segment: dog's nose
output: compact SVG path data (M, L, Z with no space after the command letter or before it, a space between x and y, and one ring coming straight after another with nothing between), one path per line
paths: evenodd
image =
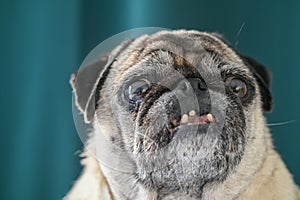
M198 113L202 114L203 113L207 113L211 111L211 104L209 91L207 86L203 79L199 78L187 78L179 81L175 86L174 93L178 102L177 106L181 113L187 113L192 110L194 110Z
M182 115L182 113L187 113L192 110L196 111L196 113L200 114L207 113L211 111L211 104L209 92L208 88L205 82L200 78L187 78L180 80L177 84L173 85L175 86L173 93L176 97L176 101L174 105L178 106L176 110L180 111Z
M189 95L194 94L199 97L204 95L206 96L208 91L207 90L207 86L204 81L200 78L186 78L188 79L183 79L177 84L176 89L182 91L185 95Z

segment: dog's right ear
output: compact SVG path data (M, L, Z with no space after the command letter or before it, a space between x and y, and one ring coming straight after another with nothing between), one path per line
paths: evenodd
M84 115L84 120L87 124L91 122L94 114L93 107L88 105L91 104L93 100L94 102L95 100L94 95L95 85L99 77L103 74L100 73L105 70L105 67L107 63L108 57L109 56L104 56L95 62L82 67L76 72L71 75L70 83L73 89L73 91L75 99L75 103L80 112Z
M117 47L108 55L103 56L95 62L82 67L76 72L71 75L70 83L72 87L75 98L75 103L77 107L84 117L84 121L87 123L91 123L94 118L95 111L96 109L97 103L100 97L99 93L103 85L112 65L117 58L122 52L125 49L130 45L133 40L134 39L130 39L123 42Z

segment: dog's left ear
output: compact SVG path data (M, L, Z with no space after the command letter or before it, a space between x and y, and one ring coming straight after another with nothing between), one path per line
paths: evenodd
M130 39L123 42L118 46L109 54L101 57L95 62L82 67L76 72L71 75L70 83L72 87L75 98L75 103L80 112L83 114L85 123L90 123L93 121L95 112L97 105L97 103L100 97L100 91L104 83L112 65L117 58L122 52L125 48L126 49L134 39Z
M248 66L252 73L253 73L256 80L257 81L260 88L261 95L263 106L264 111L271 111L272 109L273 103L271 94L270 90L270 86L271 78L270 74L266 67L259 63L255 60L254 59L244 55L239 54L239 55L246 66Z

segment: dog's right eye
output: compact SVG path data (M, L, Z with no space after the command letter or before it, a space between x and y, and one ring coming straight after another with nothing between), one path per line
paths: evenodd
M246 83L242 80L237 78L232 77L228 77L226 80L226 84L227 84L234 94L235 94L239 97L241 98L246 96L247 95L247 91L248 91Z
M143 79L136 81L129 84L125 91L125 95L124 93L125 99L127 99L129 102L129 108L130 110L138 108L139 104L142 102L142 98L143 98L150 87L150 83Z

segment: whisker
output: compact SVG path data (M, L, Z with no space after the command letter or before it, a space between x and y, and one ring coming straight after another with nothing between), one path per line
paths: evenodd
M292 120L288 121L275 123L270 123L266 125L270 126L277 126L289 124L296 122L298 120Z
M144 134L137 132L138 135L143 136L143 140L147 139L152 141L152 142L156 143L155 140L154 140L145 134Z
M178 174L175 169L174 173L176 177L176 180L180 188L183 189L182 183L181 185L178 175Z
M241 33L241 32L243 29L245 25L245 22L243 22L236 36L235 48L236 47L237 47L239 42L238 39Z

